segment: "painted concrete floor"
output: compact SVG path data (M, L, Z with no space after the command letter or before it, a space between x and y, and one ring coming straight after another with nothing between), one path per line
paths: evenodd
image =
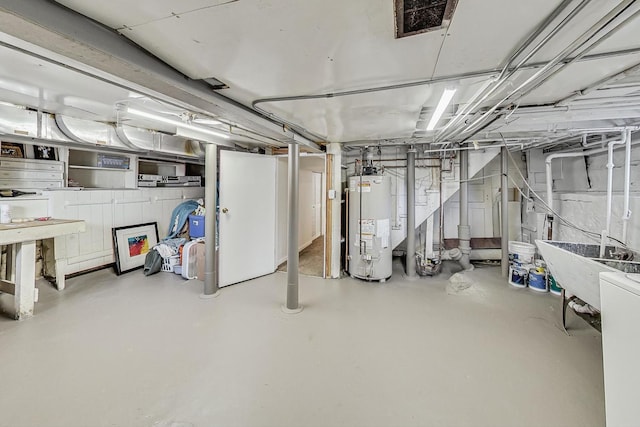
M68 280L68 288L60 293L40 281L41 297L34 318L19 323L0 316L0 426L152 426L156 427L221 426L604 426L604 413L600 334L571 313L572 337L558 329L558 299L508 287L495 267L477 268L471 275L478 283L459 293L447 286L445 274L436 279L404 280L396 264L393 278L385 284L364 283L350 278L332 281L302 276L300 294L305 310L297 315L286 315L279 309L285 295L286 273L277 273L222 290L218 299L200 300L201 282L184 282L174 274L162 273L146 278L138 271L117 278L109 269ZM0 296L0 305L9 305L8 295Z
M311 244L300 252L299 257L299 266L298 270L300 274L310 276L323 277L324 255L324 236L319 236ZM278 267L278 271L287 272L287 263L286 261Z

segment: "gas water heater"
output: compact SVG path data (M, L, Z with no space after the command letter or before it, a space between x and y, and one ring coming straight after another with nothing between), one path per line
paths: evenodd
M386 281L392 274L391 220L391 177L384 175L372 164L371 156L367 155L356 175L349 177L348 189L349 193L348 202L349 215L348 222L349 229L348 250L348 273L353 277L371 281Z

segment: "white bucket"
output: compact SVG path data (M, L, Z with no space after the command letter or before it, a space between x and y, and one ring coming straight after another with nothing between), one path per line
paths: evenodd
M509 284L515 287L523 288L527 287L528 269L526 268L511 266L509 269Z
M521 264L533 264L534 257L536 252L536 248L535 245L527 243L514 241L509 241L508 247L510 256L508 257L512 260Z
M2 224L6 224L11 223L11 212L10 205L6 204L1 204L0 207L0 223Z

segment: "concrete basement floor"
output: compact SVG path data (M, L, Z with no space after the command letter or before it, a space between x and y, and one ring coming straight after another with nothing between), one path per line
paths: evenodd
M394 276L385 284L367 283L348 278L333 281L301 276L300 295L305 308L299 315L286 315L280 309L286 289L286 274L278 273L223 289L218 299L200 300L201 282L185 282L173 274L163 273L145 278L140 270L117 278L109 269L68 280L66 291L58 292L45 282L39 282L41 296L34 318L19 323L0 316L0 426L152 426L156 427L261 426L604 426L604 408L600 334L575 315L569 315L570 337L558 328L558 298L508 287L496 267L480 267L470 274L478 283L458 294L447 287L446 274L434 279L404 280L396 262ZM1 295L0 304L8 307L10 295Z

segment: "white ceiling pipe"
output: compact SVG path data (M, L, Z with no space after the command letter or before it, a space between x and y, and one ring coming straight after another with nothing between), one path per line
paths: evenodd
M553 237L552 235L554 214L553 205L553 185L552 162L554 159L561 158L568 158L586 156L606 152L608 148L600 148L586 151L565 153L555 153L547 156L545 160L546 170L546 181L547 205L549 212L547 215L549 222L547 239L551 241Z
M591 0L584 0L577 6L540 41L536 44L524 58L512 69L508 73L507 71L520 54L526 50L541 33L545 31L548 27L564 10L571 2L566 0L559 6L558 6L530 36L510 58L491 88L487 86L483 86L473 97L474 102L471 102L454 117L436 137L436 140L442 140L457 132L460 128L450 129L454 124L462 123L464 126L464 119L471 113L480 106L495 92L500 88L534 55L585 7Z
M547 203L548 211L549 209L548 218L552 223L554 215L553 204L553 181L551 163L554 159L561 158L567 158L587 156L603 153L608 151L608 148L599 148L595 149L577 152L553 153L546 157L545 162L546 169ZM548 234L548 239L551 240L552 236ZM550 222L549 228L551 231L552 225ZM634 145L640 141L630 144Z
M615 22L623 12L635 2L635 0L624 0L562 51L537 72L522 83L471 123L458 131L461 133L471 133L478 127L493 113L508 100L517 94L519 99L530 92L566 66L563 60L579 51L603 30L610 26L612 22L616 25L600 38L606 37L624 24L628 23L631 17L625 17L622 23ZM577 57L581 57L596 46L599 43L596 41L582 50ZM553 68L560 64L559 68Z

